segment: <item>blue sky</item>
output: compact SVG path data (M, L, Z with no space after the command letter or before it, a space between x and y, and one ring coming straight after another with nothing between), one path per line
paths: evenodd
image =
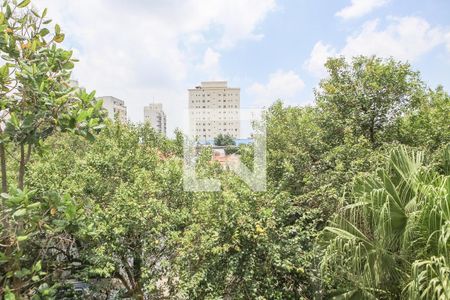
M322 66L327 56L341 55L350 57L357 54L387 56L410 62L414 68L421 71L423 79L432 87L441 84L448 90L450 83L450 0L413 1L401 0L188 0L147 1L141 0L99 0L95 1L37 0L33 4L39 8L48 7L50 16L61 25L67 36L65 46L73 49L80 61L73 75L87 88L97 90L97 95L113 95L126 101L130 119L136 123L143 120L143 106L154 101L163 103L168 116L169 131L181 125L180 115L187 104L187 89L207 80L228 80L230 86L241 88L241 107L251 108L267 106L279 97L289 104L304 105L313 102L313 89L325 74Z

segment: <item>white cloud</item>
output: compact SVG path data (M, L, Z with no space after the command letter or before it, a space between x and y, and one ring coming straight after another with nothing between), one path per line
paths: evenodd
M326 70L324 64L329 57L333 57L337 55L336 49L329 45L325 44L321 41L318 41L314 46L311 52L310 58L304 63L304 68L314 75L318 77L322 77L326 76Z
M365 15L369 13L375 9L383 6L387 4L390 0L351 0L351 5L344 8L336 13L336 16L340 17L344 19L348 19L357 18Z
M344 56L348 58L359 55L376 55L382 57L393 57L400 60L414 62L435 48L446 43L447 37L450 33L446 33L442 28L432 26L424 19L417 17L404 17L400 18L388 18L388 25L384 28L379 27L380 20L374 20L367 22L363 25L361 30L351 35L346 39L346 43L343 48L337 51L332 46L326 45L321 42L317 42L304 66L316 76L324 76L318 71L322 65L326 62L326 57L331 54Z
M360 55L370 55L374 54L385 57L391 56L403 60L414 61L420 57L445 41L445 34L440 28L431 26L426 20L416 17L405 17L401 18L392 18L390 23L384 30L379 28L379 20L370 21L364 24L361 32L347 38L346 46L341 51L343 55L347 56Z
M269 75L269 81L265 84L257 83L257 82L248 87L248 93L253 96L255 100L254 102L259 106L269 105L270 104L278 99L281 99L286 102L289 103L295 102L295 96L303 89L305 85L302 79L293 71L287 71L279 70Z
M203 57L203 61L199 67L200 70L205 73L207 77L206 79L209 80L218 80L222 78L220 74L220 53L208 47L205 52Z
M57 0L41 0L34 3L41 9L49 7L49 17L61 24L66 36L65 45L74 49L77 57L80 61L75 68L74 76L89 89L96 89L99 95L113 95L125 100L131 120L138 121L143 120L143 106L152 101L162 102L168 115L169 130L179 125L177 117L179 110L187 105L187 88L191 87L193 80L200 81L204 75L214 77L219 74L221 53L222 49L234 47L239 41L261 38L256 28L276 6L275 0L234 0L226 1L216 0L206 1L198 0L176 1L107 0L85 1Z

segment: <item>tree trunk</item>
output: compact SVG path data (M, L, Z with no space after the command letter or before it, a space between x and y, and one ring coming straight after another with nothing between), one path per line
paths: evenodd
M2 193L8 193L7 171L6 164L6 154L5 147L4 143L0 143L0 163L1 167L2 187Z
M28 144L27 149L27 151L25 159L25 164L26 164L30 161L32 146L32 144Z
M0 217L2 220L2 224L3 228L2 232L0 236L0 240L4 243L9 244L8 235L10 231L10 226L8 213L5 213L4 199L1 196L0 201ZM8 193L7 171L5 146L3 142L0 142L0 163L2 182L2 193Z
M136 254L133 259L133 273L135 280L134 295L135 299L140 300L144 299L144 295L141 284L142 266L143 261L142 260L142 247L138 246L136 250Z
M369 126L369 138L372 145L373 150L374 149L376 148L375 131L375 119L376 118L372 117L371 122Z
M25 146L26 145L22 144L20 146L20 155L19 170L18 185L19 189L23 190L24 186L25 167L26 162L25 151Z

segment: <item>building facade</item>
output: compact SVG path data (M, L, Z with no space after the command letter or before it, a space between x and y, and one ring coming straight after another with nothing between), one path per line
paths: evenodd
M107 110L108 114L108 117L113 120L118 120L123 123L127 123L127 108L124 101L114 97L110 96L105 96L97 98L103 100L103 108Z
M220 134L227 134L235 138L239 138L240 134L240 120L239 116L240 104L240 88L234 88L228 87L226 81L209 81L200 83L202 84L192 89L188 89L189 95L189 124L190 128L189 132L191 137L195 137L200 141L211 141Z
M146 106L144 108L144 122L148 123L158 132L164 135L166 135L167 125L166 115L163 110L162 104L160 103L153 103Z

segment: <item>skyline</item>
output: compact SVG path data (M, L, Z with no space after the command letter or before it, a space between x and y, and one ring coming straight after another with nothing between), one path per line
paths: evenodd
M59 23L66 34L64 46L73 49L80 61L75 68L73 77L88 89L97 91L97 96L110 95L126 100L130 119L134 122L143 121L142 108L152 102L159 102L164 105L168 120L168 136L179 126L176 114L180 108L187 108L188 90L202 81L223 80L242 89L241 102L243 108L261 108L280 98L289 104L304 105L313 103L313 89L324 74L322 64L327 56L341 55L376 54L383 57L392 56L397 59L410 61L414 68L422 72L422 79L433 88L441 83L447 91L450 84L449 72L450 62L450 22L447 17L450 3L440 0L424 3L417 1L372 0L308 1L277 1L273 0L253 1L197 1L153 3L134 0L124 4L117 0L96 2L43 0L36 4L39 9L47 7L55 22Z

